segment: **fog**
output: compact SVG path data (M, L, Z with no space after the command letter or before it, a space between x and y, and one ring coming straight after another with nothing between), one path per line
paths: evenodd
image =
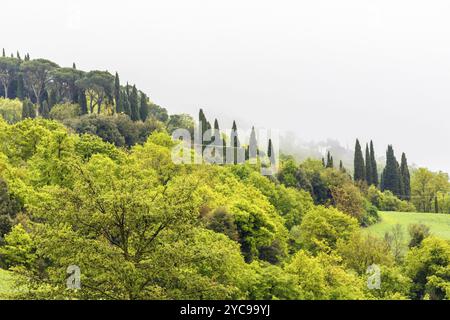
M11 52L29 52L32 58L44 57L53 60L63 66L71 66L74 61L81 70L99 69L119 72L122 81L130 81L149 94L152 100L174 113L197 113L201 106L209 117L221 119L221 127L231 127L231 119L236 119L239 127L253 125L293 132L302 141L324 141L330 138L352 148L357 137L364 143L373 138L378 155L382 156L388 144L393 144L397 154L406 152L410 162L436 170L450 171L449 124L450 115L450 1L380 0L252 1L176 0L143 1L139 0L117 1L58 1L42 0L38 1L3 1L0 23L2 39L0 46Z

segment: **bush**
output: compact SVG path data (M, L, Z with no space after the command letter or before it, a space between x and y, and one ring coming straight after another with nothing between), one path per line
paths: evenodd
M80 116L81 112L80 106L77 104L66 103L64 104L58 104L52 107L52 108L49 114L50 118L56 120L62 121L68 119L76 118L76 117Z
M12 100L10 99L0 98L0 116L7 121L7 122L12 124L18 122L22 119L22 104L18 99Z

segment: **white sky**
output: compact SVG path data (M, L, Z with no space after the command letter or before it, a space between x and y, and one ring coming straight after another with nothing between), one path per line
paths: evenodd
M30 0L26 1L2 1L0 22L1 46L10 51L30 52L32 58L45 57L67 67L75 61L80 69L105 69L119 72L123 81L129 80L151 96L152 100L174 113L184 112L195 114L202 106L208 116L229 120L235 118L247 124L294 131L301 139L319 140L331 137L352 146L357 136L364 142L372 137L380 154L384 152L387 144L392 143L398 155L405 150L410 161L433 169L450 171L450 129L450 1L382 0L327 0L293 1L207 0L107 1ZM232 123L222 123L221 127L230 127Z

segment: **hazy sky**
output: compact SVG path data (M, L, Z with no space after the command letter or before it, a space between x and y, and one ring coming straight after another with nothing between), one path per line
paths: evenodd
M81 70L99 69L119 72L123 81L129 80L151 96L152 100L165 107L172 113L187 112L195 115L201 106L209 116L228 120L235 118L248 124L293 131L304 140L320 140L331 137L351 146L357 136L364 142L372 137L379 153L384 153L387 143L392 143L397 153L405 150L410 161L434 169L450 170L450 1L372 0L251 1L247 0L167 0L59 1L42 0L38 1L3 1L0 21L1 45L8 51L30 52L32 58L47 57L64 66L70 66L74 60ZM222 123L222 127L232 124Z

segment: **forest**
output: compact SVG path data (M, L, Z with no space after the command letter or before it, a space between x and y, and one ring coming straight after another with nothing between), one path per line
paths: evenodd
M248 141L239 137L237 122L233 123L230 137L221 131L218 120L207 119L205 110L200 109L198 117L185 114L171 114L134 85L122 84L118 72L78 70L75 63L68 68L45 59L32 59L29 54L6 54L4 49L0 64L0 278L6 274L10 280L6 289L0 283L0 299L46 299L177 300L181 299L304 300L450 300L450 238L436 236L426 223L397 224L380 236L366 231L382 222L381 212L429 214L450 217L450 184L448 174L410 166L405 152L397 158L393 145L386 146L385 164L375 153L374 142L362 143L356 138L353 168L347 168L329 152L322 158L300 161L281 150L278 171L274 176L261 175L262 162L251 162L251 146L256 143L254 136ZM171 150L180 143L170 136L175 129L182 128L194 133L200 122L203 129L214 129L233 148L242 147L247 150L244 163L210 164L174 164ZM66 288L67 268L74 265L81 269L81 289ZM257 152L270 158L275 155L270 139ZM373 265L379 268L380 286L370 287ZM205 146L213 140L202 135Z

